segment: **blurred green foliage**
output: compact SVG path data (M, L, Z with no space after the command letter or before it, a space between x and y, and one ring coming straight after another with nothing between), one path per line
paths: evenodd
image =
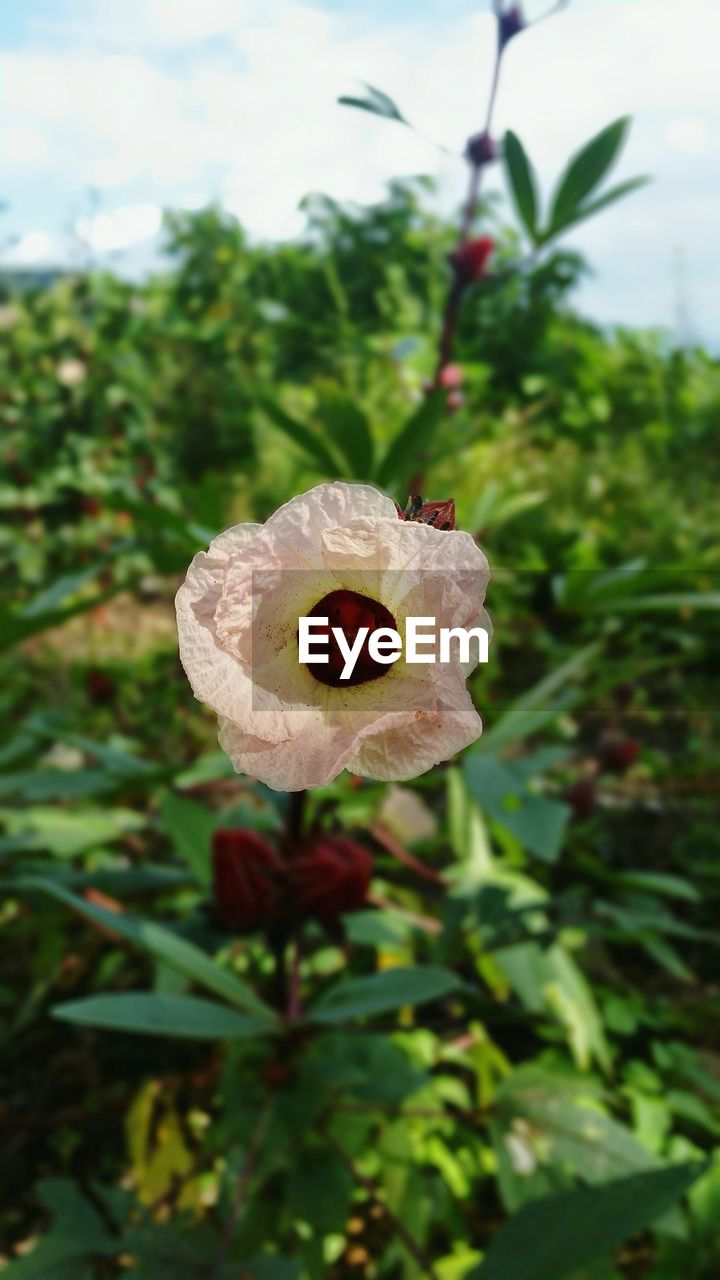
M584 264L560 248L527 262L518 235L496 221L497 273L468 294L456 343L465 400L456 412L422 390L431 375L453 231L427 210L422 182L395 184L381 205L356 210L314 197L304 240L277 247L251 245L231 217L215 209L167 218L167 269L140 285L91 272L0 305L2 563L10 590L2 625L5 740L0 751L2 915L2 1233L9 1280L349 1277L523 1280L712 1280L719 1272L720 1056L717 1028L718 807L717 689L720 454L713 447L720 401L720 366L707 352L674 348L663 335L604 331L573 314L570 297ZM285 821L284 800L235 777L214 743L214 718L193 702L176 657L171 596L192 555L229 522L265 518L280 502L313 483L336 476L375 481L401 500L419 475L426 499L456 498L459 525L478 535L495 571L488 602L496 631L490 664L472 679L487 733L462 759L399 789L344 778L310 797L311 817L364 843L376 854L372 904L336 934L307 930L300 973L306 1018L288 1030L274 1010L277 957L262 938L222 935L206 910L211 831L237 823L273 833ZM396 858L397 841L445 883Z

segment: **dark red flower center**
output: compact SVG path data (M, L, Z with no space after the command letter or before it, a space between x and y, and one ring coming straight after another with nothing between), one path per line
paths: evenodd
M372 633L384 628L397 630L395 618L383 604L350 589L338 589L325 596L312 608L307 616L311 618L327 617L327 626L313 629L313 637L317 639L316 652L328 654L328 662L313 660L306 664L314 677L320 682L331 687L355 686L377 678L388 673L391 664L378 663L369 653L369 643ZM368 627L368 634L363 644L351 675L346 679L340 679L346 659L332 631L333 627L341 629L348 645L354 646L359 629Z

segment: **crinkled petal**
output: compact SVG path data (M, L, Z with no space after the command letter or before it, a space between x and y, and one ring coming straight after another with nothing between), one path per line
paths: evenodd
M236 769L282 791L325 785L347 767L371 777L399 781L411 778L456 753L479 736L481 725L463 681L476 662L429 665L408 664L403 656L380 677L356 686L329 687L318 681L299 660L297 622L328 594L340 588L357 591L381 602L391 612L402 635L408 615L433 617L437 628L486 624L483 603L488 574L486 558L467 534L398 520L394 504L371 486L339 482L321 485L283 505L264 525L237 525L214 540L208 552L196 556L176 599L181 657L196 696L218 711L221 743Z
M219 643L215 631L214 616L229 564L228 554L239 554L252 540L260 526L249 524L236 526L213 541L209 553L198 553L191 563L184 583L177 592L175 603L178 629L180 657L196 698L239 721L247 716L251 708L252 686L247 673Z
M482 723L463 680L459 678L442 688L435 713L418 713L411 722L399 727L393 727L368 736L347 766L352 772L381 781L399 782L409 780L426 772L437 764L448 759L478 739L482 731Z
M219 743L230 759L237 772L248 774L275 790L290 791L319 787L331 782L348 764L368 736L406 724L415 719L415 712L404 710L375 715L363 720L355 716L332 721L319 712L316 720L308 719L299 733L289 742L270 744L262 738L242 732L236 724L224 719L220 720Z

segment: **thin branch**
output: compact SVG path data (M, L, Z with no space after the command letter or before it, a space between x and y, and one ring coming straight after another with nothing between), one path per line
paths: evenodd
M217 1266L221 1266L226 1259L241 1216L249 1188L256 1166L258 1157L273 1113L274 1104L271 1100L263 1110L250 1140L223 1232L217 1258Z
M407 850L391 831L380 822L376 821L369 825L370 834L391 856L423 878L432 881L437 884L444 884L444 879L439 872L423 863Z
M290 973L289 977L287 1009L286 1016L288 1021L296 1020L302 1016L301 973L300 967L302 958L300 937L296 936L293 940Z
M302 835L304 815L307 794L305 790L289 792L289 798L286 819L286 850L292 855L293 848L300 840Z
M451 1110L440 1108L406 1107L401 1104L363 1103L339 1103L332 1108L332 1114L365 1114L378 1113L405 1118L414 1118L461 1121L471 1125L488 1117L495 1108L491 1105L464 1109L458 1108Z
M439 1280L438 1275L425 1251L408 1231L400 1219L385 1204L374 1181L362 1173L356 1166L352 1159L325 1124L319 1123L318 1129L324 1139L335 1152L356 1183L381 1207L390 1225L409 1253L419 1265L422 1274L433 1280Z

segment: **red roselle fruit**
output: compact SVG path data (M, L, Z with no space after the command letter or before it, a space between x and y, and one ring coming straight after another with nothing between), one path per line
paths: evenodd
M482 236L464 242L455 249L450 256L450 260L459 281L463 284L469 284L481 280L486 274L487 263L495 248L495 242L490 236Z
M455 508L454 499L437 502L430 502L424 503L420 495L414 494L409 498L404 512L396 503L399 519L407 521L412 521L429 524L441 530L455 530Z
M600 760L602 767L610 772L622 774L636 762L640 753L640 745L633 739L618 738L606 741L601 747Z
M324 922L332 922L342 913L359 909L365 904L373 867L372 857L364 848L351 839L337 835L319 835L303 846L289 864L290 907L306 917L312 917Z
M223 829L215 830L213 838L213 890L215 915L225 927L241 930L249 930L261 927L273 921L278 912L284 867L283 861L267 840L252 829Z
M596 808L598 802L597 789L594 781L589 778L581 778L569 786L564 794L564 799L571 809L573 818L580 820L589 818Z
M450 363L442 367L438 376L438 385L449 390L457 390L461 385L463 381L463 370L458 364Z

